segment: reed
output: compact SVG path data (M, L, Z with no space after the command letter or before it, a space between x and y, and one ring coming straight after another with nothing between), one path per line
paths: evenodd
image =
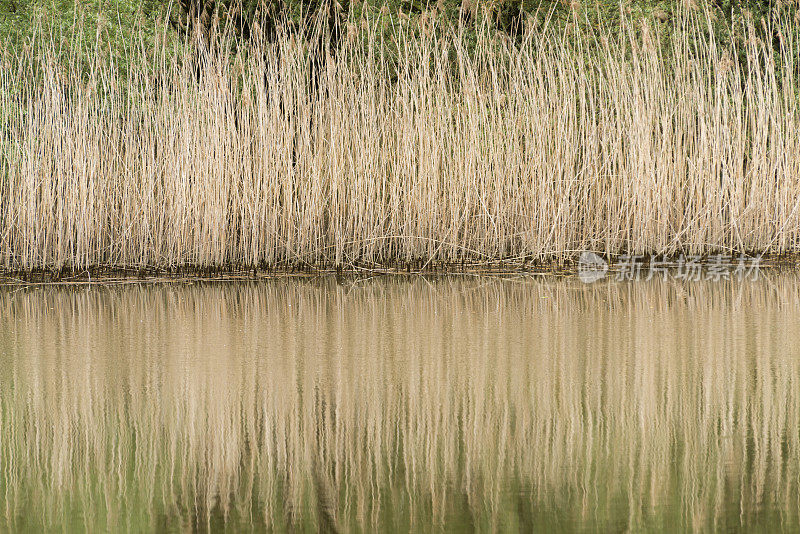
M475 44L456 29L414 26L401 20L389 33L353 25L341 50L315 62L309 42L287 31L273 44L255 41L239 48L213 44L202 54L192 42L176 43L159 33L154 48L132 45L123 59L105 51L104 42L74 45L34 38L20 53L3 53L0 79L0 266L10 270L172 267L211 268L285 264L327 266L477 261L565 261L580 252L669 254L725 251L796 252L800 243L800 120L796 32L791 19L778 24L775 40L760 40L752 23L742 28L744 39L718 43L704 15L687 13L665 25L624 21L621 29L590 34L576 28L559 33L530 30L516 42L480 30Z
M577 281L449 279L375 280L348 287L329 282L290 281L186 286L153 285L103 289L0 290L0 529L121 531L250 529L354 531L455 529L459 520L480 530L531 531L554 522L570 530L794 530L800 522L800 425L799 289L795 273L750 282L601 284L576 288Z

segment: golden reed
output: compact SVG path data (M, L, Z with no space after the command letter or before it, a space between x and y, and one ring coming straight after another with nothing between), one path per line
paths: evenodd
M49 529L71 524L80 530L184 530L219 527L324 530L427 530L468 520L479 530L529 531L543 520L607 530L731 530L781 525L791 531L800 523L800 287L796 273L753 282L596 284L588 288L575 280L393 279L338 285L332 281L269 281L265 283L0 291L0 530Z
M308 44L288 33L275 44L252 43L235 54L230 46L213 46L200 60L196 48L157 36L155 49L133 44L123 59L109 54L102 40L80 46L36 37L20 53L3 52L0 84L0 266L10 270L110 268L239 267L282 264L339 266L361 262L386 265L423 262L565 260L582 251L670 254L721 251L797 252L800 235L800 130L797 42L790 19L776 26L776 40L760 40L753 26L742 27L743 38L721 44L705 30L709 20L698 14L676 17L671 26L623 21L622 35L530 32L517 43L481 32L473 49L458 31L424 31L416 37L404 22L386 37L371 29L347 32L352 38L311 77Z
M703 15L685 15L669 26L623 22L622 36L529 32L518 44L482 32L473 50L459 32L423 32L417 37L402 25L386 39L368 29L329 58L311 81L307 43L287 34L272 46L256 42L235 54L226 46L214 47L200 59L195 48L156 36L156 47L130 46L124 59L107 54L102 40L79 47L38 37L17 53L3 52L0 84L0 264L4 269L235 267L281 264L331 266L357 263L458 262L504 258L511 261L569 259L582 249L608 253L699 253L715 251L796 252L800 237L800 130L797 44L791 20L777 25L776 40L759 41L752 25L741 28L745 38L722 44L707 34Z

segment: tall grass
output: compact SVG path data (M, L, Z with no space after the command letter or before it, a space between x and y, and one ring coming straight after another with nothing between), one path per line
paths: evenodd
M32 40L21 53L4 53L0 78L0 158L0 265L7 269L118 267L209 267L290 264L333 265L423 262L565 260L582 251L666 254L729 251L793 252L800 246L800 128L797 44L791 19L778 24L775 40L760 40L752 23L743 29L745 39L718 43L704 15L686 14L674 19L672 28L628 21L616 33L529 32L516 42L482 31L474 44L457 30L399 25L386 38L374 28L351 25L344 48L316 62L308 42L288 31L274 45L256 41L244 47L176 45L157 39L155 49L132 45L124 59L126 76L119 75L119 58L105 51L101 38L78 49L42 39Z
M0 290L0 529L122 531L235 530L421 531L455 527L527 532L557 523L567 530L638 531L669 530L797 530L800 495L800 286L794 273L753 282L608 284L576 287L577 281L537 282L456 279L371 281L347 287L329 281L102 289Z

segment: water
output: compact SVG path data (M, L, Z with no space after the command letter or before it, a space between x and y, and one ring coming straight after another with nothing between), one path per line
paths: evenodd
M795 530L800 527L800 274L776 274L754 282L601 282L587 286L572 278L386 278L338 283L334 280L279 280L270 282L0 289L0 530L38 531L263 531L558 531Z

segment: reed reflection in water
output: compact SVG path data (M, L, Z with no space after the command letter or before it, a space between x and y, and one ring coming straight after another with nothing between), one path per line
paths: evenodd
M554 530L797 529L800 520L800 276L779 273L756 282L605 282L587 286L574 279L392 278L338 284L331 279L248 283L0 290L0 530L218 530L453 530L550 531Z

